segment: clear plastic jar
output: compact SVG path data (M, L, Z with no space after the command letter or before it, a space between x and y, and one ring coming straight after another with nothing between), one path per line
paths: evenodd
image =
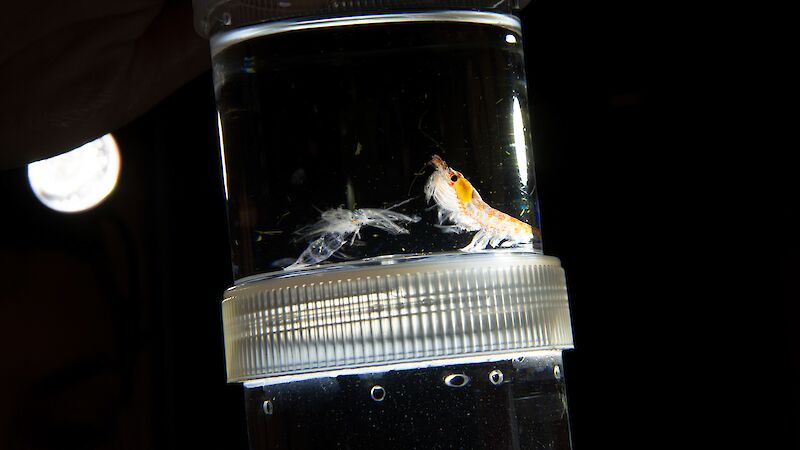
M523 51L517 3L470 1L195 1L196 28L210 39L236 285L226 292L223 308L228 381L244 383L251 448L481 448L566 449L570 448L560 352L573 346L564 274L557 259L543 255L530 134Z

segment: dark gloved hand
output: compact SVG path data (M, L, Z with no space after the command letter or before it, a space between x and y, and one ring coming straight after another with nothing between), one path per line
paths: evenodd
M196 34L192 27L191 1L139 0L114 1L98 0L73 1L29 0L5 3L3 7L4 24L0 29L0 154L0 169L18 166L67 151L116 129L145 112L167 95L208 68L210 59L207 41Z

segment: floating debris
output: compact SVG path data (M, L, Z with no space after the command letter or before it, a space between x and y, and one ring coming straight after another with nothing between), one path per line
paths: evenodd
M356 238L360 238L360 229L368 226L380 229L392 235L410 234L401 224L414 223L421 219L416 216L410 216L390 210L408 201L405 201L387 209L365 208L353 210L342 208L335 208L322 212L320 220L297 231L300 240L309 240L310 244L293 264L283 270L293 270L319 263L326 260L341 249L345 245L354 246Z

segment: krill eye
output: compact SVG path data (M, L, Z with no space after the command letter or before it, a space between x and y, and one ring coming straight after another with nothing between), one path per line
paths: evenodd
M456 182L458 180L458 176L454 175L452 175L450 179L451 179L452 182Z

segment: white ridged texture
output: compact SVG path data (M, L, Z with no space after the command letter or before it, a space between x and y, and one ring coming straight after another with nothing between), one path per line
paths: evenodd
M441 261L434 259L254 281L228 289L223 302L223 318L228 381L236 382L274 376L353 367L533 350L571 348L573 344L564 272L557 258L531 254L504 253L475 255Z

